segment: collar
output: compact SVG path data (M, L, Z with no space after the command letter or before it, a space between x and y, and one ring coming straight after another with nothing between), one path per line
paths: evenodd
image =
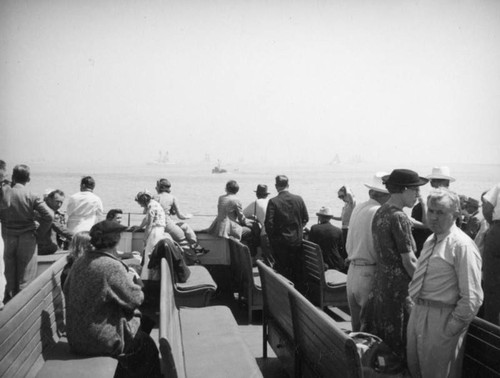
M454 222L453 224L448 231L442 234L436 235L438 234L434 234L434 239L436 243L439 243L445 239L453 232L458 228Z
M101 255L109 257L121 263L126 269L128 272L129 268L128 265L127 265L118 257L114 254L108 250L93 250L88 253L92 253Z

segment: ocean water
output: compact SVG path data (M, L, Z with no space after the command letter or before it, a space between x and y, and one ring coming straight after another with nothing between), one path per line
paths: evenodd
M187 165L143 165L107 167L94 164L85 166L60 166L38 163L30 165L32 171L30 187L33 192L41 195L48 189L61 189L66 193L66 197L78 191L81 177L91 174L96 180L95 192L102 200L106 211L112 208L120 208L126 213L131 213L131 224L138 224L142 218L141 209L134 200L136 193L141 190L147 189L154 193L156 179L167 178L172 182L172 193L176 196L182 213L193 213L193 218L188 221L196 230L208 227L216 214L218 196L223 195L226 181L233 179L239 183L240 189L238 195L244 207L254 199L257 184L267 184L271 193L275 195L274 178L278 173L288 175L290 182L290 191L303 197L310 215L309 226L316 223L316 212L323 206L330 206L336 215L340 215L343 203L336 195L338 189L344 184L351 187L358 202L368 200L368 189L362 184L370 183L374 173L379 170L389 172L394 168L411 168L423 176L431 174L432 166L389 166L370 163L319 165L283 166L244 165L223 167L229 172L221 174L211 174L211 164ZM479 199L482 192L487 190L500 181L500 165L485 165L464 164L449 166L456 181L450 185L456 192ZM425 196L429 189L429 184L421 188Z

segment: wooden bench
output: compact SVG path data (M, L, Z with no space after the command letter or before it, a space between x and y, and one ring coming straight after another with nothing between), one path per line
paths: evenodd
M353 339L339 329L331 318L316 307L296 290L291 290L289 295L292 312L292 318L295 338L298 348L299 363L297 367L299 371L298 376L330 377L335 376L348 378L355 377L363 377L362 368L356 345Z
M62 257L45 270L25 289L8 302L0 313L0 377L48 377L52 378L61 377L113 377L118 362L110 357L83 357L71 353L66 339L63 335L65 327L64 300L60 283L60 274L67 260Z
M465 341L465 347L463 367L463 378L500 377L500 327L484 320L480 318L476 317L471 323L468 330Z
M165 377L187 377L191 378L198 377L263 377L256 362L256 361L241 335L236 322L229 308L224 306L215 306L196 308L177 307L174 298L174 291L167 262L162 258L161 266L160 322L159 327L159 337L160 351L162 358L162 370Z
M348 304L346 286L347 276L343 273L333 269L325 270L322 251L318 245L309 241L304 240L302 244L304 264L304 273L306 296L312 303L323 309L329 306L348 308Z
M165 253L170 272L170 276L172 280L176 305L180 307L203 307L208 305L211 298L217 289L217 285L207 269L200 265L195 265L189 266L190 274L186 282L179 282L175 273L174 275L173 259L171 253ZM171 243L168 239L160 242Z
M248 322L252 323L252 312L256 310L262 310L263 306L263 302L261 282L259 273L253 269L251 255L248 246L234 239L230 239L229 244L231 252L234 278L236 281L236 289L238 293L238 299L246 304L248 312Z
M289 292L295 290L292 283L284 277L278 274L273 270L261 261L257 261L257 265L261 278L263 294L263 357L267 359L267 344L269 344L291 378L295 376L297 359L295 355L296 349L290 302L289 301Z

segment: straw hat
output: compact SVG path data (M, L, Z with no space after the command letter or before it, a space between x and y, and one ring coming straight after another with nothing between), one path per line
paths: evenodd
M440 166L442 167L436 167L432 168L432 172L431 175L427 176L427 178L432 180L433 179L448 180L453 183L456 179L450 176L450 171L449 167L445 166Z
M318 216L328 217L333 218L333 216L334 216L332 211L331 208L327 207L321 207L321 209L315 214Z
M369 189L388 194L389 193L387 189L385 187L382 179L383 177L388 175L388 173L387 172L383 172L379 171L381 172L376 172L372 179L372 183L370 184L363 184Z

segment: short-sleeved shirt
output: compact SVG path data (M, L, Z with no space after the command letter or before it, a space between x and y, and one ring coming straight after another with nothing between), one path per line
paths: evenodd
M67 207L67 217L68 215L67 225L68 231L74 234L81 231L89 231L96 222L98 216L103 216L104 214L103 205L101 199L93 193L89 191L84 191L73 194L69 199Z
M494 209L493 210L492 220L500 220L500 183L498 183L484 195L484 199L488 201L489 203L493 205Z

